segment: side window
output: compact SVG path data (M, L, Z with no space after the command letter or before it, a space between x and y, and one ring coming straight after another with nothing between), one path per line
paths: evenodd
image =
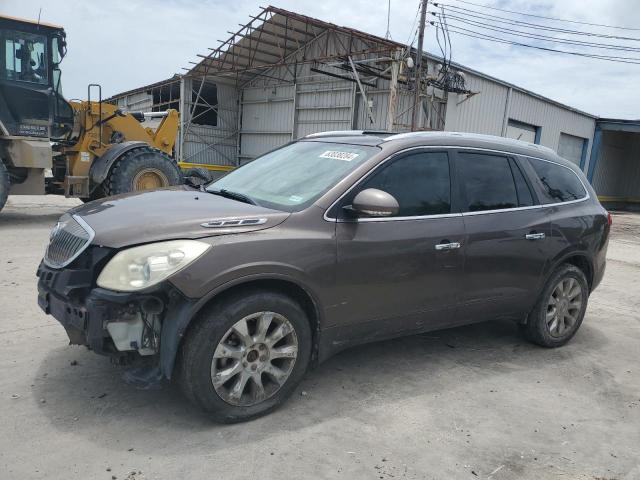
M584 198L587 194L583 185L575 173L568 168L557 164L541 160L533 159L529 159L530 164L534 170L540 183L541 189L544 195L543 202L547 204L552 203L564 202Z
M515 161L511 160L510 163L516 187L518 202L518 207L530 206L534 205L533 197L530 189L528 185L520 168Z
M462 179L462 187L466 196L465 210L470 212L513 208L518 206L518 198L513 174L507 157L489 154L477 153L458 153L460 175Z
M394 161L377 172L370 178L364 181L358 191L368 188L374 188L382 190L394 196L399 203L400 209L397 216L419 216L451 213L451 191L448 155L443 152L421 152L406 156Z

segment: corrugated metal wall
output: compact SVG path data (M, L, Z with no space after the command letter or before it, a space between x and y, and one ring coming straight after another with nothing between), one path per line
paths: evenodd
M319 131L342 130L351 129L353 121L354 95L356 86L353 82L329 79L325 78L315 81L309 80L296 85L296 112L294 138L299 138Z
M296 138L322 131L356 129L386 129L387 115L389 104L389 81L378 78L376 87L364 86L366 97L371 106L372 123L367 106L356 84L311 71L312 65L303 63L297 67L295 79L291 71L282 67L264 72L271 76L285 73L280 81L260 77L249 83L242 93L242 123L240 144L241 160L247 160ZM399 89L395 131L406 131L410 127L412 94ZM338 49L338 44L332 35L328 39L323 34L306 50L305 59L329 55ZM349 76L351 72L321 64L321 70ZM362 43L352 48L364 50L376 48L353 38L353 43ZM340 40L343 44L349 40L346 36ZM423 114L422 120L425 125L427 116Z
M561 133L588 139L587 160L590 154L595 126L594 118L558 105L514 88L507 106L509 87L479 76L466 73L468 89L480 93L467 99L465 95L450 95L447 107L445 130L470 132L494 135L501 135L506 112L507 120L510 119L540 127L540 144L558 151ZM589 166L585 163L584 170Z
M240 132L240 161L250 160L263 153L286 143L292 139L295 89L295 85L279 85L275 86L251 87L243 89L241 102L242 114L242 124Z
M183 137L183 148L180 161L186 162L214 165L237 165L237 123L238 97L236 87L230 84L211 80L217 87L217 126L192 124L186 127ZM184 92L199 91L199 80L194 81L189 78L185 78ZM192 96L187 93L184 104L185 126L187 122L187 116L193 107Z
M153 104L153 96L145 92L138 92L132 94L117 98L117 106L124 110L132 112L150 112Z
M599 159L597 164L592 183L598 195L621 197L640 197L640 134L627 132L611 131L603 131Z
M468 90L479 93L468 98L464 95L458 94L449 94L446 112L445 130L477 133L500 136L502 132L503 121L508 92L508 87L478 76L469 74L465 76Z
M355 83L311 71L312 64L304 63L298 65L271 69L244 86L240 94L229 80L214 80L218 86L218 123L216 127L194 125L185 130L182 155L182 161L207 164L232 165L248 160L297 138L319 131L352 129L386 129L389 104L389 80L377 79L375 87L364 86L371 109L372 122L368 113L368 107ZM595 124L594 118L472 72L465 71L467 87L478 94L469 97L461 94L444 94L429 88L425 111L420 112L420 128L502 135L509 119L540 127L540 144L558 151L561 133L588 139L587 161L583 168L587 170ZM316 38L315 43L299 54L306 59L325 57L339 51L339 43L347 41L346 36L337 42L334 36L325 33ZM411 121L412 92L400 87L393 131L408 131ZM150 110L151 97L145 94L135 94L125 100L130 105L135 105L138 110ZM375 50L376 46L353 38L354 50ZM320 63L316 67L341 75L351 75L348 71ZM436 61L430 58L427 63L430 73L435 72ZM185 92L191 92L191 79L185 78ZM191 107L191 95L187 94L185 116Z

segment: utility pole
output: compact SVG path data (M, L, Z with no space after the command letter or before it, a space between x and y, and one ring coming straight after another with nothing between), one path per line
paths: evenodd
M425 24L426 15L428 0L421 0L421 8L417 52L417 56L415 64L415 74L414 78L415 82L415 91L411 125L411 131L416 131L419 116L420 90L420 83L422 61Z

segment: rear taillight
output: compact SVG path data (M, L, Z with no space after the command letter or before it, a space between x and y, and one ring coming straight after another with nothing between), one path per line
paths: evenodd
M612 214L609 212L607 212L607 217L608 225L611 226L612 224Z

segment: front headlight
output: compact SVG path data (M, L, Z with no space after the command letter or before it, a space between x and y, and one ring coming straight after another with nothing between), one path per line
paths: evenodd
M120 291L134 291L144 289L160 282L187 266L210 248L209 244L193 240L175 240L155 243L127 249L118 253L109 261L100 274L97 280L97 285L103 288Z

